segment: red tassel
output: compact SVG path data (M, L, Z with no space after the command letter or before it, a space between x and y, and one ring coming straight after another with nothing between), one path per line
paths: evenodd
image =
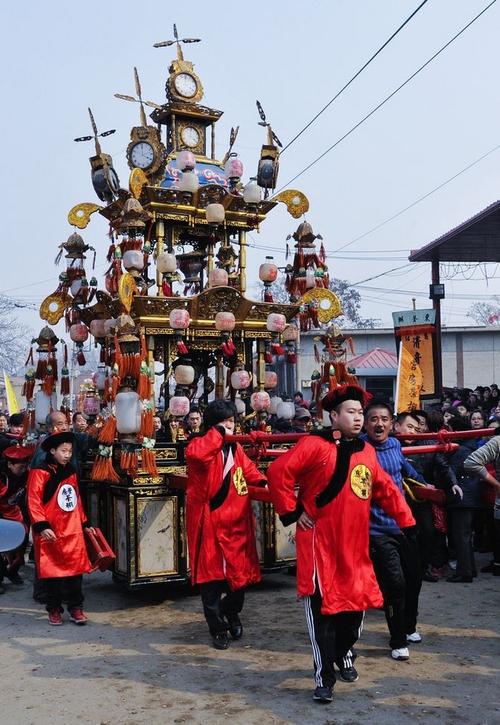
M81 351L81 348L78 353L76 358L78 363L80 366L84 366L86 363L86 359L82 349Z
M69 395L70 393L70 377L63 374L61 378L60 388L60 392L62 396Z
M173 296L173 292L171 284L168 282L166 278L164 278L162 282L162 290L163 294L165 297L169 297Z
M264 293L264 302L272 303L274 301L273 298L271 291L265 290Z
M181 340L177 342L177 351L179 355L184 355L188 354L188 349L183 340Z
M271 348L274 355L280 356L285 354L285 351L282 345L278 343L272 343Z
M295 352L288 352L287 355L287 362L290 364L296 364L297 360L297 357Z
M31 346L30 349L28 356L25 363L25 367L27 367L29 365L33 366L34 365L33 352L33 346Z
M271 364L273 361L273 356L270 350L266 350L266 351L264 354L264 359L266 363Z
M104 424L99 433L98 438L99 442L105 444L110 445L114 442L116 434L116 418L114 415L110 415L106 420Z
M37 365L35 373L35 378L38 380L43 381L46 375L47 369L47 359L38 358Z

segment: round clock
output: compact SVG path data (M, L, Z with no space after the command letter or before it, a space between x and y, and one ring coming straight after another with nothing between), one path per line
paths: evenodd
M141 169L145 169L152 165L155 157L154 149L149 142L142 141L135 144L130 151L130 160L133 166Z
M190 126L185 126L181 131L181 139L184 144L189 148L193 148L198 146L200 139L200 135L198 130L194 127Z
M196 94L197 90L197 83L194 77L188 73L183 72L176 75L174 79L174 85L177 92L182 96L188 98L192 97Z

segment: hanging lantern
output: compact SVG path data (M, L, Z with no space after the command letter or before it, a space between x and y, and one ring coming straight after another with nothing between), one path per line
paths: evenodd
M246 411L246 407L244 401L240 398L235 398L234 402L237 412L238 415L244 415Z
M100 401L99 397L93 394L87 394L84 399L83 404L83 412L87 415L92 416L97 416L100 412Z
M288 324L285 328L282 334L283 340L285 343L290 341L294 342L298 340L299 332L296 326L292 324Z
M230 187L234 187L243 175L243 165L241 161L234 152L229 155L224 167L224 171L225 175L229 182Z
M262 390L254 392L251 396L250 402L251 406L254 411L268 410L270 406L270 397L268 393Z
M217 313L215 317L215 328L220 331L225 332L229 332L234 329L236 324L234 313L222 311Z
M194 170L196 164L196 160L194 155L190 150L184 149L178 153L176 160L176 164L178 169L183 172L188 171Z
M292 420L295 415L295 406L293 402L289 401L282 401L277 407L277 417L283 420Z
M105 327L105 320L95 319L90 322L90 333L96 338L104 338L106 334Z
M107 375L105 367L99 366L97 370L93 375L92 379L98 391L104 391L106 386Z
M122 260L124 268L134 276L139 276L144 267L144 255L141 251L135 250L129 250L124 253Z
M190 323L190 318L188 310L184 308L175 308L170 312L169 316L170 328L178 330L183 330L188 328Z
M169 410L170 414L176 417L184 417L189 414L190 407L190 403L189 399L185 396L174 395L170 398L169 405Z
M141 414L142 408L138 394L133 391L122 391L117 394L115 399L116 419L116 428L118 432L123 435L130 435L139 433L141 426Z
M276 313L272 313L268 315L266 325L268 331L273 332L282 333L286 326L286 318L284 315Z
M243 369L236 369L231 375L231 385L234 390L240 390L248 388L250 385L252 376L247 370Z
M174 374L175 379L177 384L187 386L191 385L194 381L195 375L195 371L193 367L189 365L180 364L175 367Z
M306 289L310 289L316 287L315 273L313 269L307 269L305 274L306 284Z
M193 194L198 190L199 186L199 180L197 174L193 171L186 171L182 173L181 178L179 182L179 190L186 193Z
M157 256L156 263L157 269L159 273L164 274L174 274L177 270L177 261L175 255L171 253L166 252L162 252Z
M245 186L243 189L243 198L246 203L252 205L258 205L261 200L261 189L257 184L254 176Z
M265 371L264 376L264 385L265 389L273 389L277 386L278 382L278 377L276 372L272 371Z
M278 273L278 269L276 265L271 261L274 257L266 257L266 262L260 265L259 270L259 278L262 282L267 283L271 283L275 281L277 277Z
M227 286L229 279L227 271L225 269L217 268L213 268L209 273L209 286L212 287L223 286Z
M71 284L70 289L72 296L76 298L79 294L81 290L82 286L82 279L80 278L76 278Z
M70 337L72 341L78 344L83 344L88 338L89 332L86 326L83 322L79 322L72 325L71 326L69 331Z
M273 396L272 398L271 396L269 411L272 415L276 415L279 404L283 402L281 397L277 396Z
M218 225L223 223L225 218L225 210L223 205L218 203L211 203L207 205L205 210L207 222L213 225Z

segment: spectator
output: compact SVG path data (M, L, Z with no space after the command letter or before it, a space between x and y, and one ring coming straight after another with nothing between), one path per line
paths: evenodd
M308 432L312 425L312 417L308 409L302 407L296 406L295 410L295 414L292 423L292 432Z
M0 433L0 453L6 448L19 442L19 441L24 429L24 413L14 413L8 417L8 432Z
M73 428L73 432L78 433L85 433L88 427L88 421L86 416L81 412L75 412L72 418Z
M7 415L3 413L0 413L0 434L3 434L8 432L8 422Z
M298 391L294 393L293 400L296 406L303 407L309 409L309 404L306 400L305 402L302 392Z

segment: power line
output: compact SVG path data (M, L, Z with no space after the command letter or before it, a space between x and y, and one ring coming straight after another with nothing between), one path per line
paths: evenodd
M424 0L384 43L340 90L335 95L292 139L288 143L281 152L282 155L327 109L353 82L371 63L387 46L421 9L425 5L428 0Z
M381 108L411 81L457 39L475 22L497 1L492 0L485 8L470 21L444 45L435 53L411 75L382 101L367 114L354 126L314 160L279 189L277 190L276 194L292 183L311 168L335 148Z

